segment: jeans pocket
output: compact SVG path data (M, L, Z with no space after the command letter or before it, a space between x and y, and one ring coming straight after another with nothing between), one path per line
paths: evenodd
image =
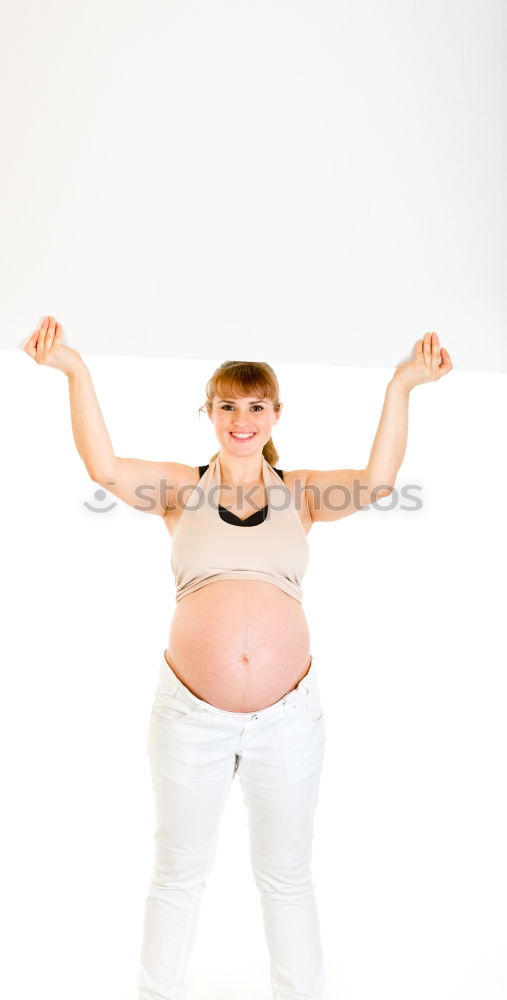
M179 690L174 691L170 691L160 685L156 693L151 713L151 717L156 716L166 722L177 722L188 718L195 715L200 711L201 705L197 704L193 704L179 695Z
M323 718L323 708L317 683L316 684L315 678L312 684L311 682L306 689L306 711L308 716L311 721L317 722Z

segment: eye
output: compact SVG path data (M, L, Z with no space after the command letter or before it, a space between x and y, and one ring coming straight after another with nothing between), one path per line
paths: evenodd
M252 404L253 407L257 409L264 410L264 406L261 404ZM220 409L226 410L230 408L232 404L223 404Z

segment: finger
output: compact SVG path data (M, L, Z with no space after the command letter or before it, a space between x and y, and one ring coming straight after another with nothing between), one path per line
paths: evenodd
M37 343L37 352L38 356L41 356L44 350L45 346L45 340L48 331L51 318L50 316L46 316L43 321L39 329L39 335Z
M40 358L40 351L38 347L39 339L41 332L45 326L48 317L43 317L43 318L39 326L32 334L24 348L30 356L39 362Z
M424 360L427 365L429 365L431 356L431 333L426 333L423 340L423 344Z
M440 348L438 336L436 333L432 333L431 337L432 355L432 368L438 368L440 361Z
M418 358L422 358L423 354L423 348L422 343L423 345L422 339L419 339L416 344L416 355Z
M35 358L36 355L35 346L31 343L32 339L31 337L30 339L24 347L23 349L30 357Z
M35 339L38 335L38 330L36 330L29 338L25 345L23 349L27 349L28 345L33 344L35 343Z
M46 336L45 343L45 349L48 350L51 348L53 340L55 333L55 321L53 317L50 317L50 320Z
M452 360L450 356L445 348L441 348L442 359L442 363L441 368L446 368L444 369L449 370L453 367Z
M39 330L38 337L36 345L36 351L38 358L42 355L44 348L44 342L46 330L42 329L44 330Z

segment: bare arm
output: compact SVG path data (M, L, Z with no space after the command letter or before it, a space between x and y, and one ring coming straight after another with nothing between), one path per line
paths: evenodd
M182 483L192 486L195 476L195 470L179 463L149 461L140 459L119 457L115 455L94 388L89 369L83 364L69 375L69 388L73 434L77 449L92 480L100 484L124 502L140 511L162 516L175 508L175 494Z
M399 366L387 387L382 414L370 455L366 470L369 487L373 489L379 485L391 492L406 451L408 424L409 393L417 385L432 381L437 381L449 372L453 366L450 356L445 348L441 347L437 333L430 332L416 342L414 359ZM384 491L376 496L385 496Z
M366 477L369 489L375 492L375 500L388 494L392 490L406 451L408 429L409 389L395 374L388 384L385 394L383 408L366 469Z
M359 510L392 492L394 482L405 453L407 438L409 389L400 381L393 377L387 388L381 417L367 466L363 469L301 470L306 479L307 502L312 521L335 521Z
M83 361L68 376L72 429L77 450L91 478L98 482L103 472L112 470L115 463L115 455L110 438L95 391L90 373Z
M75 444L91 478L95 480L97 475L112 468L115 457L109 436L94 389L90 373L78 351L62 343L62 326L51 316L45 316L40 325L24 346L24 351L40 365L53 368L60 371L68 377L72 427Z
M398 367L387 387L381 416L366 468L358 470L350 469L322 470L299 470L299 475L305 478L308 508L313 521L333 521L350 514L391 493L406 451L408 428L409 393L416 385L439 379L453 368L452 361L446 349L440 346L438 335L432 331L416 342L415 359ZM334 490L338 491L338 500L330 500Z
M78 352L62 343L62 327L50 316L46 316L24 346L25 352L39 364L60 370L68 377L72 430L77 450L92 480L102 485L124 502L138 510L163 516L177 504L179 487L191 489L197 478L198 469L180 463L147 461L134 458L120 458L115 455L89 371Z

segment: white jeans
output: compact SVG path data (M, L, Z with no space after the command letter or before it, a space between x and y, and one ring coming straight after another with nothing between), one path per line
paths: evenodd
M251 862L261 901L265 936L270 957L273 1000L321 1000L324 984L324 963L311 868L313 825L325 747L325 728L314 659L298 686L274 704L254 713L238 713L222 710L195 696L178 678L163 657L148 730L148 750L156 808L155 859L146 900L138 986L139 1000L187 1000L185 973L195 940L201 899L216 852L219 823L233 779L238 774L247 811Z

